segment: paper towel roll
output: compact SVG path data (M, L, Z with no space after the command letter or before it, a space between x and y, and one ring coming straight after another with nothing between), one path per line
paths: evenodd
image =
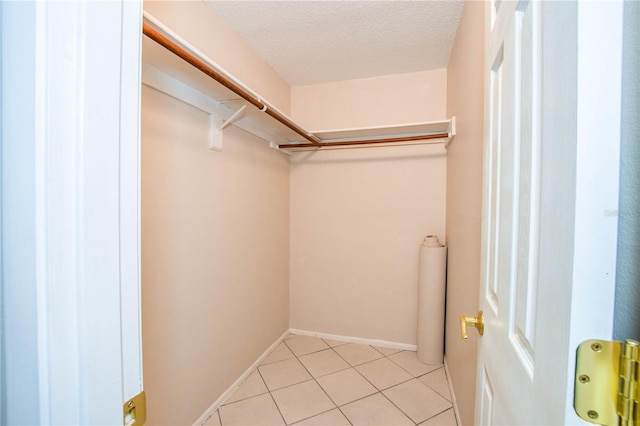
M440 242L437 236L428 235L425 239L420 248L418 305L417 346L417 356L420 361L427 364L443 364L444 344L445 298L446 278L446 259L447 249Z

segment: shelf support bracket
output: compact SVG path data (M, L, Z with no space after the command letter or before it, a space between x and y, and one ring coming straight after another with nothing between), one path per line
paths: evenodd
M448 136L446 141L444 147L447 148L451 142L452 142L456 135L456 117L452 116L450 120L448 131Z
M211 114L211 123L212 133L210 139L210 149L218 151L222 151L222 146L223 130L227 127L232 124L236 121L241 118L246 108L246 105L243 105L230 117L226 120L224 120L220 117L214 114Z
M242 116L245 109L246 109L246 105L244 105L238 109L230 118L226 120L218 130L221 131L236 121Z
M275 150L288 156L292 156L292 152L280 149L279 144L278 144L274 142L269 142L269 146L270 148Z

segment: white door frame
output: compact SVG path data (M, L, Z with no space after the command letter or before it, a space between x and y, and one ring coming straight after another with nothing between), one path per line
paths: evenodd
M2 285L4 320L2 326L4 368L2 372L4 409L2 421L11 424L122 424L122 403L142 390L140 323L138 153L139 148L140 58L142 3L123 0L107 2L2 2L2 250L3 254Z
M617 245L621 133L622 69L624 6L623 1L609 2L592 2L583 0L578 3L578 25L577 29L578 55L576 130L577 134L576 189L573 270L569 345L567 349L569 364L567 381L566 412L567 423L578 424L584 423L576 414L573 408L573 396L576 349L581 342L588 339L611 339L613 332Z

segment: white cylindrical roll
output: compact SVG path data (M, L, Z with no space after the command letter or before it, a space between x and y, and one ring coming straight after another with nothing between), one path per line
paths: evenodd
M419 274L417 342L417 356L420 361L427 364L442 364L444 352L445 291L446 287L446 259L447 249L440 242L437 236L428 235L420 247Z

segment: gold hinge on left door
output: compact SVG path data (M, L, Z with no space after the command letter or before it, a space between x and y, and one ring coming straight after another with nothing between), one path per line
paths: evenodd
M142 426L146 421L146 399L145 392L144 390L123 404L123 422L124 426Z
M639 386L640 364L640 345L637 341L629 340L625 342L594 340L588 340L579 345L577 352L574 400L574 408L577 414L587 422L605 425L640 426Z

